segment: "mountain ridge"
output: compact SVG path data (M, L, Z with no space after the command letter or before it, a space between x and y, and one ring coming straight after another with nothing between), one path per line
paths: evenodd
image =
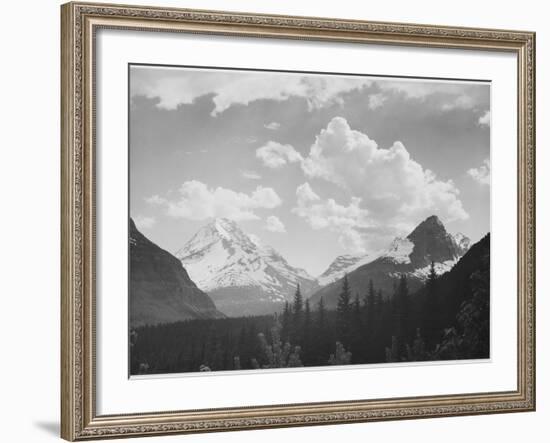
M129 253L130 257L129 276L129 291L130 327L168 323L191 319L223 317L209 296L198 288L178 259L151 241L138 230L133 220L130 217L129 226Z

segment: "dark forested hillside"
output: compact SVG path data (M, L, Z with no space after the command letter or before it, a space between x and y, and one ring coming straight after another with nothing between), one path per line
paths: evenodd
M342 279L334 309L327 309L323 297L313 305L310 300L304 300L299 286L292 301L278 315L184 321L163 325L140 327L131 331L131 374L140 374L312 366L391 362L489 358L489 261L490 239L488 234L464 255L451 271L437 277L433 266L425 285L413 293L405 274L394 279L391 292L381 290L370 280L361 290L353 292L347 278Z
M168 323L186 319L223 317L207 294L200 290L190 278L178 259L149 240L136 227L134 221L130 219L130 274L129 289L130 323L132 327L150 324Z

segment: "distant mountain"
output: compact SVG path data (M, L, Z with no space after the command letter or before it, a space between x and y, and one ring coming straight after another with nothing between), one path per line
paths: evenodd
M254 236L247 234L233 221L219 217L199 230L176 254L198 286L209 294L220 311L229 316L255 315L275 312L281 310L284 302L292 300L297 284L300 284L303 294L308 295L316 286L315 279L302 269L293 267L273 248L263 244Z
M401 274L407 274L410 291L414 291L420 287L427 277L432 260L437 273L441 274L451 269L458 260L468 249L471 240L461 234L455 235L449 234L437 216L432 216L421 222L406 238L396 238L386 251L371 260L351 260L349 267L343 272L348 274L348 278L353 294L357 293L362 297L367 289L369 280L373 280L374 286L381 289L386 297L391 296L393 292L393 285L397 277ZM341 278L320 289L312 295L310 300L314 304L322 297L327 307L334 308L341 288Z
M130 289L129 293L130 305L130 327L167 323L190 319L209 318L218 318L223 316L217 309L210 297L198 288L189 276L178 259L149 240L137 229L134 221L130 219Z
M463 234L461 233L457 233L453 235L453 236L455 243L457 246L459 250L462 255L466 253L469 249L471 245L471 240Z
M342 278L344 275L373 260L374 257L367 255L343 255L336 257L326 270L317 278L317 281L320 286L324 286L329 284Z

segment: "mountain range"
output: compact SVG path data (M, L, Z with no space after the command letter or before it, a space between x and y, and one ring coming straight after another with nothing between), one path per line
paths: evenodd
M462 234L452 235L447 232L443 224L437 216L431 216L422 222L405 238L396 238L387 249L368 262L358 261L345 270L352 293L363 297L371 279L375 287L383 291L383 296L387 297L393 294L393 286L398 276L403 274L407 276L409 288L413 292L420 288L427 277L432 261L438 275L449 271L466 252L470 244L470 240ZM342 283L339 278L321 288L310 298L312 304L318 303L321 297L328 308L335 308Z
M387 249L372 255L345 255L337 257L319 277L315 278L302 269L292 266L273 248L264 244L256 237L246 233L233 221L226 219L216 219L198 231L176 254L191 278L202 290L208 293L220 311L229 316L254 315L270 313L280 310L285 301L292 301L298 283L304 296L316 304L322 296L328 309L335 307L343 276L347 274L353 292L362 296L370 280L387 295L391 295L396 277L402 273L407 274L412 291L418 289L427 278L432 260L438 275L448 271L469 248L470 240L462 234L450 235L437 216L431 216L418 225L407 237L394 239Z
M399 275L407 274L410 290L414 291L421 287L428 276L432 260L438 275L450 270L470 247L470 240L462 234L450 235L437 216L431 216L422 222L405 238L397 238L383 251L370 255L343 255L336 258L320 276L314 278L303 269L291 265L272 247L263 243L255 236L244 232L235 221L219 218L202 227L174 256L147 239L130 219L130 326L165 323L189 319L268 314L281 310L285 302L291 302L299 284L304 298L309 298L312 308L322 297L327 308L333 309L336 305L343 278L347 274L352 293L363 297L370 280L387 297L392 296L394 283Z

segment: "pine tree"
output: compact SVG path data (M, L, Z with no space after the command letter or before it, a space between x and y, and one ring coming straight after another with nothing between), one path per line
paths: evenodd
M352 306L353 318L354 325L359 327L361 324L361 306L359 296L357 293L356 295Z
M375 301L373 319L374 324L370 349L370 354L368 360L370 362L381 362L384 358L385 344L387 340L391 335L391 312L387 309L382 290L377 290L375 297Z
M379 314L384 301L383 297L382 290L378 290L377 294L376 295L375 302L376 310L378 311L377 314Z
M311 319L311 311L310 306L309 299L307 299L304 304L304 323L310 323Z
M302 340L302 324L304 312L304 299L301 292L299 283L296 287L296 291L294 294L294 298L292 302L292 306L290 314L290 320L289 335L288 340L294 343L299 344Z
M300 288L300 286L298 283L294 297L293 306L293 338L295 339L299 337L300 330L302 325L303 307L303 299Z
M372 354L372 350L374 342L374 332L376 328L375 326L376 312L375 313L376 298L375 291L372 279L369 279L369 285L368 292L365 298L365 325L364 332L366 344L366 348L367 354Z
M407 279L404 273L400 278L398 289L398 294L397 302L398 300L400 322L402 326L403 331L402 331L405 335L407 331L408 316L409 314L409 293Z
M291 315L292 315L288 301L285 301L284 310L283 309L282 320L281 338L285 342L289 341L290 332L291 326Z
M399 356L405 355L406 349L406 340L408 336L409 330L410 315L409 308L409 293L406 275L402 274L399 280L399 283L396 289L394 308L394 315L395 321L394 330L394 334L397 341L397 351Z
M311 332L312 326L311 313L309 300L306 300L304 306L305 306L304 311L303 327L302 332L302 349L305 362L309 362L309 358L311 355L312 351L311 347L312 331Z
M339 295L337 305L337 331L338 337L344 346L349 346L350 338L350 329L351 297L349 284L347 275L344 276L342 289Z
M301 292L300 286L298 283L295 293L294 297L293 310L294 314L301 314L303 310L303 298Z
M324 331L326 326L326 313L323 296L322 298L321 296L318 303L317 312L317 322L318 328L320 331Z
M369 289L367 297L367 322L372 330L375 316L375 292L373 282L371 278L369 281Z
M362 314L363 314L359 296L357 293L352 304L351 312L350 339L350 343L353 354L359 359L363 358L364 351L363 328Z
M323 297L321 297L317 305L314 332L315 330L315 338L312 344L315 350L314 364L325 364L330 351L330 340L329 336L330 332L330 328L328 323L327 312L325 306Z
M442 314L440 311L439 300L436 287L437 283L437 276L433 260L431 263L430 270L426 284L426 297L423 312L422 320L423 331L428 343L430 347L439 342L440 338L440 334L443 327L441 320Z

